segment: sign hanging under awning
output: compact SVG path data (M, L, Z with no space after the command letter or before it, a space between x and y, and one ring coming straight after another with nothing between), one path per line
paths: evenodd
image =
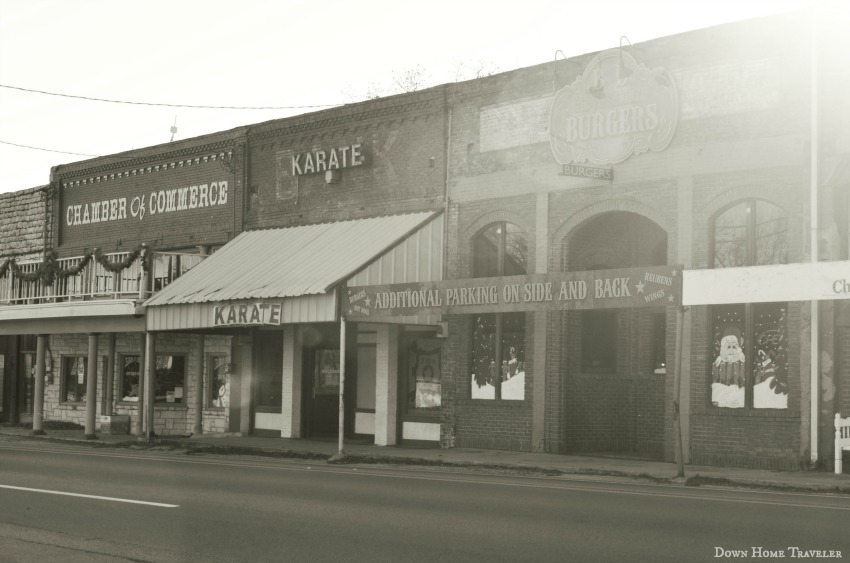
M461 279L432 282L349 287L343 301L343 312L351 321L362 321L384 317L424 314L465 314L555 310L654 307L681 304L681 266L659 266L653 267L484 278Z

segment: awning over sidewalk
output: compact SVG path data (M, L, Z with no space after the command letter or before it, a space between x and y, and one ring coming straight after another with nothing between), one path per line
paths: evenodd
M69 302L0 306L0 335L45 334L74 334L100 332L132 332L144 330L144 318L133 300L116 300L74 301Z
M290 323L335 321L337 313L337 285L379 261L383 271L389 267L392 277L438 279L442 278L442 215L438 212L424 212L313 225L245 232L147 301L147 326L149 330L167 330ZM384 260L385 256L396 256L401 248L405 260Z

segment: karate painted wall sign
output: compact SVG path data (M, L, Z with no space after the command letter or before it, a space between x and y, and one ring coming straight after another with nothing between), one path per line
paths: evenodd
M349 287L345 297L343 313L351 320L365 320L383 317L406 316L420 314L461 314L584 309L622 308L679 305L681 301L681 266L658 266L642 268L467 279L401 284Z
M639 63L622 48L599 53L588 65L584 73L571 84L558 91L553 101L550 116L550 145L555 158L562 165L588 163L598 165L615 164L647 151L662 151L670 144L676 128L678 116L678 97L672 76L662 68L650 69Z
M217 327L224 326L244 326L277 325L282 324L282 303L275 303L255 302L251 303L216 305L212 305L213 325Z

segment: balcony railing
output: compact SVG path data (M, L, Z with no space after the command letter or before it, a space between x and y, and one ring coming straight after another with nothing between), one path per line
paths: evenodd
M149 271L145 272L140 259L135 260L128 267L117 272L111 271L93 259L75 275L65 276L56 276L53 285L45 286L40 279L29 281L20 276L16 277L12 268L7 268L5 274L0 277L0 305L28 304L101 299L145 299L163 288L201 262L205 255L171 252L155 252L151 259ZM21 261L17 263L22 275L34 275L42 265L40 261ZM60 270L68 270L78 265L83 257L57 259L57 265ZM104 254L108 261L113 264L121 263L129 257L129 252Z

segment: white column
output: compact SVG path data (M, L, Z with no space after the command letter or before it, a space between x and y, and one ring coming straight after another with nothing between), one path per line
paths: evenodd
M301 434L302 368L301 329L295 325L289 325L284 329L283 338L282 399L282 417L281 438L300 438Z
M378 325L377 332L376 367L375 444L383 446L395 445L397 441L397 399L398 377L397 371L398 355L398 336L397 327L393 325Z

